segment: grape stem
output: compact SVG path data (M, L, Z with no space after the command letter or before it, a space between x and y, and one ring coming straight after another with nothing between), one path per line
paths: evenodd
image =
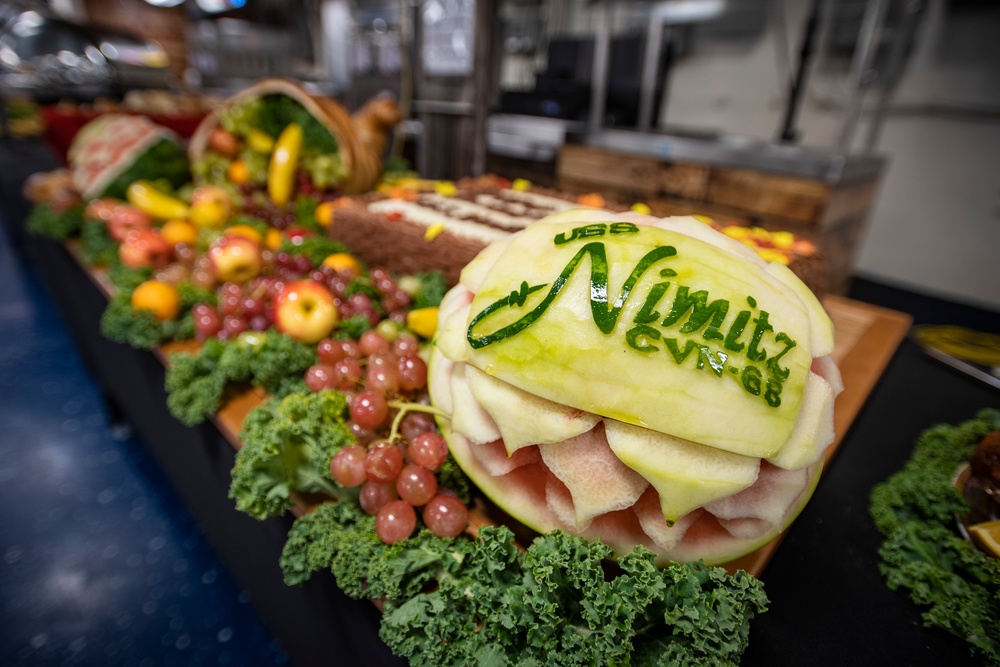
M390 407L398 410L392 422L390 433L388 438L389 442L395 442L399 437L399 429L402 419L410 412L420 412L432 414L439 417L450 418L448 414L438 408L431 406L418 403L399 401L390 401L386 403Z

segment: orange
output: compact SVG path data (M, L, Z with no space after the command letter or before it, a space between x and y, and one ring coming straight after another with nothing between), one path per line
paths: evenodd
M171 219L166 222L161 229L161 234L165 241L172 246L182 243L192 246L196 244L199 238L199 233L197 228L193 225L185 220L177 219Z
M233 160L227 169L228 180L235 185L242 185L250 181L250 173L247 164L242 160Z
M323 260L323 265L338 271L353 271L356 275L362 272L360 264L353 256L348 253L336 253L328 256Z
M276 250L281 246L283 239L281 232L274 228L269 228L266 234L264 243L267 248L272 251Z
M131 294L131 306L137 310L150 310L156 318L161 321L176 319L180 309L180 300L178 292L174 285L156 280L150 280L140 284Z
M324 227L329 227L334 218L334 211L335 205L333 201L327 201L319 204L316 209L315 216L317 223Z

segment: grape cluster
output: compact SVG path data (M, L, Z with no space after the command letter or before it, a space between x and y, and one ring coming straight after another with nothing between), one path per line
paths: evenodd
M244 284L228 282L221 285L217 290L217 307L202 302L192 307L191 312L194 319L196 338L202 341L212 337L224 340L229 340L248 330L261 331L269 329L274 323L273 299L284 289L285 283L277 277L263 276Z
M359 501L365 512L376 516L376 532L382 541L390 544L409 537L417 526L416 508L422 508L423 523L438 536L457 536L468 525L468 511L463 502L447 489L439 489L435 473L447 458L448 450L430 415L416 408L426 402L427 365L419 355L419 341L408 332L383 333L382 327L364 332L358 341L325 339L316 346L319 363L307 370L305 382L314 391L335 389L348 395L349 419L346 423L359 444L343 448L331 461L331 476L344 487L360 488Z
M351 445L340 450L330 462L331 476L341 485L351 488L360 487L359 503L365 512L376 517L376 532L382 542L389 544L411 537L416 527L417 519L416 508L421 508L422 523L436 535L442 537L455 537L464 531L468 524L468 507L448 489L439 488L434 472L440 468L447 456L447 446L442 436L434 431L426 431L415 436L406 444L397 444L388 440L378 440L366 448L360 445Z

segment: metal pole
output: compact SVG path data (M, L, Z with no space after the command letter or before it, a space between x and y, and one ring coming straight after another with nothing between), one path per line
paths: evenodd
M893 94L901 79L905 68L907 47L912 43L918 23L918 18L925 5L921 0L910 0L905 7L903 16L898 26L885 67L884 74L880 75L881 83L876 111L871 119L864 145L864 152L869 153L874 152L879 142L883 125Z
M595 40L593 63L591 74L592 87L588 123L588 135L592 137L597 135L602 129L606 103L611 22L610 0L600 0L600 11L601 15Z
M861 114L866 88L873 78L875 73L871 69L889 3L884 0L869 0L863 19L853 59L851 77L853 91L847 107L837 149L844 153L849 153L858 121Z
M661 3L656 3L652 9L647 30L640 93L640 99L638 121L638 130L643 131L649 131L652 126L652 113L659 66L659 56L662 46L663 24L659 10Z
M823 20L827 13L823 9L826 0L814 0L807 20L797 69L789 84L788 99L779 137L779 141L786 143L794 142L798 139L797 120L805 90L808 73L815 51L815 46Z

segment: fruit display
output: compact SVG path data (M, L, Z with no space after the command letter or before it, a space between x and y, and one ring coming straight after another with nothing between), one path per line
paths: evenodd
M818 300L783 264L765 262L749 249L691 218L666 218L578 210L550 216L487 248L464 269L460 283L443 299L440 328L431 357L430 396L448 416L441 424L455 458L478 487L508 514L541 533L556 529L602 540L623 555L640 543L658 553L662 561L700 559L716 564L733 560L772 540L796 515L815 488L826 448L833 442L833 404L843 385L833 360L833 326Z
M331 571L348 596L376 600L384 611L380 637L414 665L553 662L560 664L735 663L747 645L748 624L768 603L760 581L714 566L765 543L792 520L817 483L823 451L832 437L832 400L839 389L829 319L781 257L766 261L744 243L694 219L658 221L595 197L576 198L491 176L454 183L418 180L376 182L387 128L399 119L392 102L378 97L353 117L286 81L268 80L232 97L208 116L188 147L194 182L176 183L145 156L131 161L110 152L100 123L80 139L91 144L74 169L33 180L34 230L63 241L113 287L100 327L107 338L167 354L167 407L182 422L195 425L228 410L233 396L251 396L255 405L243 419L229 493L237 509L258 519L295 513L280 565L288 584L302 583L316 570ZM159 130L128 126L133 145L162 146ZM488 512L491 502L514 518L499 526ZM687 617L703 619L695 626L658 620ZM536 311L530 329L516 317ZM782 237L771 249L791 249Z
M351 116L338 102L309 92L294 82L284 79L266 79L245 89L226 100L204 119L192 137L188 148L196 183L216 185L244 198L244 209L249 211L253 203L283 210L299 195L355 194L365 192L374 187L381 174L388 131L401 120L399 110L390 97L376 97Z

